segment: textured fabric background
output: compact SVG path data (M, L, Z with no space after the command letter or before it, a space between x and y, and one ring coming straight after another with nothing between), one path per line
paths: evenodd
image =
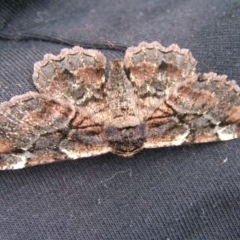
M149 150L145 150L130 159L126 159L110 154L74 161L68 161L20 170L0 172L0 239L109 239L240 239L240 139L232 141ZM176 43L183 48L189 48L198 62L197 71L205 72L214 71L220 74L226 74L240 84L240 0L173 0L163 1L125 0L121 1L105 0L100 1L60 0L51 1L45 0L0 0L0 102L9 100L12 96L25 93L30 90L36 90L31 77L34 62L41 60L45 53L59 54L61 48L77 45L101 50L108 59L122 57L127 46L136 45L142 41L159 41L165 46Z

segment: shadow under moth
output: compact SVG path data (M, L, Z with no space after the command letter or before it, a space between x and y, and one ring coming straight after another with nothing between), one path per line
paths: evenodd
M155 42L150 43L142 42L136 47L127 48L124 58L110 61L110 70L106 81L105 76L106 57L97 50L87 50L80 47L74 47L70 49L63 49L59 55L46 54L43 60L34 64L33 80L38 92L31 92L13 97L10 101L0 104L0 170L15 169L62 160L83 158L111 152L127 158L145 148L153 148L179 145L183 144L230 140L240 136L240 90L235 81L227 81L225 75L221 76L214 73L195 73L196 61L192 56L189 50L180 48L174 44L166 48Z

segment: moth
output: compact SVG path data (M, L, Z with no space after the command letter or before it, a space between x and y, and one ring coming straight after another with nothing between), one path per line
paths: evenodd
M195 73L196 61L189 50L180 48L174 44L166 48L155 42L150 43L142 42L137 46L127 48L124 58L110 61L110 68L107 80L105 78L106 57L97 50L87 50L77 46L70 49L63 49L59 55L46 54L43 60L34 64L33 80L38 92L31 92L13 97L10 101L0 104L0 170L15 169L67 159L76 159L98 155L111 152L124 157L129 157L145 148L152 148L174 146L184 144L231 140L240 136L240 90L235 81L227 81L225 75L220 76L212 72L208 73Z

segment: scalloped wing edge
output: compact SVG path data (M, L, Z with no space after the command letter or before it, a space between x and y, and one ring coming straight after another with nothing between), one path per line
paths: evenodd
M164 53L173 52L183 55L185 55L194 67L194 70L197 64L197 61L193 57L189 49L180 48L179 46L175 44L171 44L170 46L166 47L162 46L159 42L156 41L149 43L142 41L144 42L139 43L139 45L135 47L131 47L127 48L124 59L126 67L129 68L131 65L131 61L130 59L131 55L135 54L145 48L149 49L153 49L154 48L159 50Z
M85 54L89 56L95 56L96 61L102 63L102 68L105 68L106 64L106 57L99 51L92 49L85 49L81 47L77 46L74 47L70 49L68 48L63 48L60 53L61 54L55 55L49 53L45 54L43 60L39 61L34 64L34 71L32 77L35 83L35 79L38 77L38 73L41 68L42 67L49 63L49 61L58 61L62 60L68 55L81 54Z

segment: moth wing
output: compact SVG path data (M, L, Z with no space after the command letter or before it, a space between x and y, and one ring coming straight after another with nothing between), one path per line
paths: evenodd
M102 87L105 81L105 70L106 60L104 55L96 50L87 50L77 46L70 49L63 49L59 55L46 54L43 60L35 63L34 68L33 79L36 86L40 93L46 94L50 97L55 99L64 100L72 103L73 105L86 107L90 111L97 113L104 110Z
M138 98L137 105L142 119L145 120L159 106L159 102L164 99L170 90L177 82L181 82L195 74L196 61L192 56L189 50L185 49L180 49L177 45L173 44L166 48L162 46L157 42L148 43L142 42L136 47L131 47L127 49L124 59L124 63L130 79L135 89L135 93Z
M106 153L111 151L108 143L105 137L105 122L104 115L99 115L97 116L88 111L84 108L77 108L74 118L69 125L70 130L66 138L60 143L59 148L64 153L71 159L76 159L86 157L94 156Z
M159 103L159 107L148 118L146 122L146 130L147 140L144 146L146 148L168 146L192 143L199 143L217 141L224 141L240 137L240 90L235 81L227 81L225 76L220 76L213 73L204 74L196 75L184 82L177 83L170 91L166 98Z
M0 105L0 170L22 168L35 165L53 162L54 161L69 159L100 154L106 143L100 142L101 134L95 130L90 131L87 126L96 124L95 120L92 120L90 114L79 109L77 110L70 104L56 100L50 99L45 95L31 92L26 94L12 98L11 100ZM94 138L100 141L97 146L100 153L96 152L96 144L93 140ZM67 151L71 147L75 153L75 157ZM102 125L99 122L101 130Z
M71 119L74 115L74 110L69 106L62 105L55 101L49 99L45 96L31 92L26 94L12 98L9 102L2 103L0 106L0 155L1 153L0 162L0 170L9 169L22 168L28 165L34 165L54 161L58 159L61 160L66 159L67 156L63 153L59 152L58 145L64 136L63 132L67 127Z

